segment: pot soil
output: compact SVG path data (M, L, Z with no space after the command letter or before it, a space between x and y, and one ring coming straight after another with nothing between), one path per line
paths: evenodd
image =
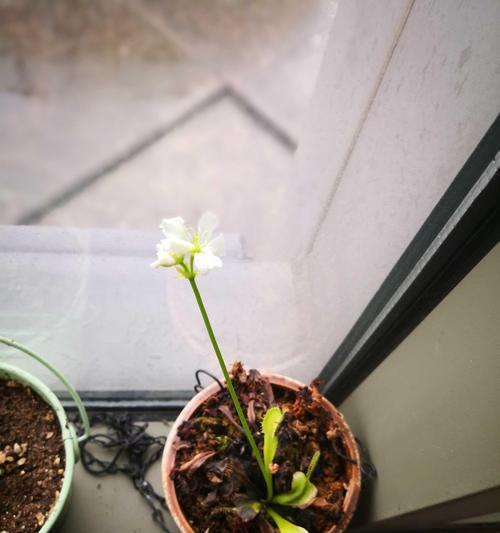
M65 452L58 418L50 406L33 390L13 380L0 379L0 531L10 533L35 533L39 531L47 519L56 502L63 483L65 467Z
M168 440L163 459L163 480L168 504L173 516L183 532L210 533L238 532L243 533L274 533L279 531L273 521L262 511L256 516L247 513L248 508L241 504L245 496L261 500L265 499L265 485L242 430L226 389L221 390L215 383L194 398L179 417ZM286 413L277 433L279 446L273 463L275 494L290 491L293 473L299 470L305 472L314 453L319 450L321 454L319 462L311 480L317 487L318 495L307 509L273 506L282 516L313 533L338 533L344 531L356 507L361 481L359 453L353 436L340 413L319 393L314 383L309 387L279 376L264 377L253 369L248 374L237 362L232 368L232 381L260 449L263 445L263 437L260 431L261 418L270 406L279 405Z

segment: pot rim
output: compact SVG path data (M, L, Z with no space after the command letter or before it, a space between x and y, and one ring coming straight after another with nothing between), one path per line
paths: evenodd
M219 390L218 382L214 382L199 392L188 402L175 421L168 435L162 458L162 483L169 510L177 525L183 533L194 533L181 508L177 498L174 484L170 477L171 472L175 465L176 447L178 439L177 432L180 426L184 421L189 420L200 405ZM350 522L356 508L361 488L361 475L359 450L353 434L341 413L322 395L322 400L325 406L330 412L341 430L344 444L348 456L354 463L347 462L347 471L349 478L349 484L343 504L343 515L341 521L330 529L327 533L342 533ZM296 391L306 386L297 380L273 373L262 372L262 375L268 378L272 385L284 387Z
M65 509L69 496L71 488L75 464L78 459L75 454L75 442L76 434L72 430L63 406L55 394L39 379L27 372L19 368L6 363L0 362L0 378L12 379L24 385L28 386L40 396L51 408L56 413L61 430L61 437L64 443L65 459L65 465L63 483L61 487L59 495L52 510L38 533L49 533L56 523Z

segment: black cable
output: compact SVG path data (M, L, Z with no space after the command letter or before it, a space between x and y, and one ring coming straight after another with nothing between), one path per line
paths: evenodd
M205 387L201 384L200 375L200 374L204 374L208 376L214 380L219 386L222 391L224 387L220 380L214 375L207 371L202 369L198 369L195 374L196 383L194 386L194 391L197 393L204 389Z
M90 421L91 426L97 425L105 425L107 433L94 433L80 445L82 465L87 472L96 476L121 473L127 476L132 482L134 487L141 495L152 511L152 518L163 532L171 533L167 527L164 513L167 509L165 498L156 492L152 486L146 479L149 468L161 458L166 440L166 436L154 437L147 433L148 423L141 424L134 422L129 414L120 415L105 413L91 416ZM107 450L112 450L114 454L108 459L97 456L94 451L89 451L92 446Z
M167 527L164 511L168 511L165 498L156 492L152 486L146 479L147 472L151 466L161 458L167 437L153 437L147 433L148 423L141 424L133 421L131 415L105 413L92 415L90 419L90 426L103 425L106 429L106 433L94 433L85 441L80 444L81 459L83 468L91 475L98 476L121 473L127 476L152 510L152 518L164 533L171 533ZM198 394L203 388L200 377L202 373L218 383L221 390L225 388L216 376L205 370L200 369L195 372L196 383L194 389ZM110 458L105 459L99 457L88 448L93 446L113 452Z
M361 461L360 468L362 475L362 482L365 483L369 480L376 478L378 474L375 465L371 461L367 449L357 437L354 438L358 446Z

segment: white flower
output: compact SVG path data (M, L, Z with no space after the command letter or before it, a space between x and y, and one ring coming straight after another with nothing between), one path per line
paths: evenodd
M224 242L221 234L214 236L214 231L218 225L218 217L212 213L206 212L199 220L197 231L187 227L181 217L163 219L160 226L165 236L157 246L157 260L150 265L155 268L162 266L169 267L177 265L179 271L184 275L189 274L193 275L206 273L210 270L222 267L222 261L219 256L223 253Z
M162 219L159 227L164 233L166 237L172 236L176 236L182 238L186 236L188 230L182 217L175 217L168 219Z
M222 233L214 237L213 233L218 225L218 219L216 215L210 212L206 212L200 219L198 225L198 232L195 236L194 241L195 245L193 266L195 274L205 274L210 270L222 267L222 260L217 256L224 253L224 242Z
M195 274L205 274L209 271L216 268L221 268L223 264L221 258L211 253L198 253L194 255L194 263L193 263Z
M156 247L157 253L157 260L152 263L150 267L157 268L161 266L168 267L176 265L182 262L184 254L192 250L194 246L189 241L189 231L181 217L177 217L169 219L163 219L160 226L165 236Z
M181 256L194 250L194 246L192 242L192 231L187 228L184 221L181 217L176 217L169 219L163 219L160 226L166 238L162 241L164 249L177 256Z
M177 262L176 258L172 255L169 249L168 245L166 245L166 240L162 240L156 247L157 253L157 260L153 262L150 266L154 268L157 268L161 266L167 267L174 266Z

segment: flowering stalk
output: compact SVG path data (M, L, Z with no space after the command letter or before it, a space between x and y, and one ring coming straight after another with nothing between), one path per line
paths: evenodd
M157 246L157 260L150 265L155 268L162 267L175 267L181 276L188 279L194 294L225 380L227 388L247 439L254 454L265 481L267 493L267 502L273 498L273 487L272 476L265 464L251 431L238 398L231 381L227 368L216 339L195 279L198 274L205 274L210 270L222 267L222 261L217 254L221 253L223 244L222 235L213 236L213 232L218 224L217 217L211 213L205 213L200 220L196 231L185 226L184 220L180 217L169 219L164 219L160 225L165 237Z
M267 492L267 500L270 501L273 496L273 491L272 478L270 472L265 466L261 455L251 431L238 398L231 381L225 362L221 353L211 325L203 302L193 275L193 277L188 278L204 321L205 325L220 366L226 382L227 388L232 400L247 439L255 456L256 460L265 480Z

